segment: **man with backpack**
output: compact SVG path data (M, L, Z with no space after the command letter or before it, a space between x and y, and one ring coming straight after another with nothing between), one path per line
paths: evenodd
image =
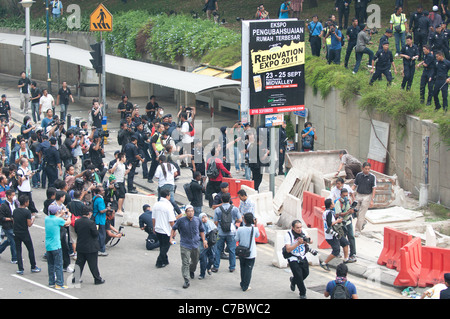
M354 284L347 280L348 268L343 262L337 266L336 271L336 279L328 282L324 296L326 297L330 297L330 299L358 299L356 288Z
M187 197L194 209L194 215L198 217L202 213L203 199L203 193L205 192L205 188L202 181L202 174L197 170L194 174L194 179L189 183L185 183L184 187Z
M229 193L222 195L222 200L223 204L214 210L214 217L213 221L218 228L219 232L218 231L219 238L216 245L215 258L214 267L210 270L213 272L217 272L220 265L220 256L226 242L229 249L229 271L234 273L236 265L236 254L235 256L236 242L235 238L236 232L236 224L240 224L242 222L242 218L238 208L233 206L231 202L231 195Z
M311 122L307 122L304 124L304 128L301 133L302 139L302 144L301 151L304 152L313 151L314 149L314 141L317 140L317 137L315 128L313 127Z

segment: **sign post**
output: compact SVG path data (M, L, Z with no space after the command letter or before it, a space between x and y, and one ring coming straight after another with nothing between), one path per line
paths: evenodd
M241 96L241 113L250 115L262 115L298 111L304 111L305 107L304 103L305 83L304 71L305 57L305 23L296 19L277 19L275 20L258 20L242 21L242 63ZM270 155L271 159L270 172L270 187L274 196L275 167L278 151L275 146L278 129L274 128L273 121L268 121L272 123L270 131Z

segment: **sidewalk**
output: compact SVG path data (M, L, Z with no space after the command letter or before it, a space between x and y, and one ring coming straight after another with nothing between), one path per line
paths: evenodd
M379 283L392 286L398 271L377 265L377 260L383 246L383 240L379 233L384 225L372 225L368 223L363 235L356 239L357 253L357 262L348 264L349 274L355 276L366 278L375 284ZM114 158L114 152L120 148L117 142L117 132L119 128L120 116L116 111L118 105L121 101L119 96L108 96L107 100L109 107L106 114L108 122L107 127L110 133L107 144L105 144L105 156L104 163L108 162ZM12 117L15 122L22 123L24 115L19 108L20 103L17 85L18 77L2 74L0 81L0 94L6 94L12 108ZM74 95L75 102L69 105L68 114L72 114L72 125L76 123L74 117L79 117L83 120L87 119L92 102L92 98L81 97L79 101ZM188 168L182 168L180 177L176 183L175 199L181 206L189 203L183 188L183 184L190 182L192 175ZM143 179L142 169L138 169L134 181L139 193L146 194L157 194L157 180L152 184ZM236 119L234 112L221 112L220 114L216 113L214 117L214 127L231 126ZM164 107L164 114L172 114L175 121L179 108L174 103L157 99L158 104ZM208 109L198 108L196 119L205 121L204 128L210 127L210 114ZM275 231L281 229L273 224L266 227L269 244L274 245ZM260 188L260 192L269 191L269 175L265 173ZM140 105L141 109L145 109L147 102L146 98L130 98L131 103ZM324 260L330 254L330 249L319 249L320 260ZM204 202L203 211L212 217L214 213L205 200ZM275 191L282 183L285 176L275 176ZM242 173L237 173L232 164L231 172L234 178L244 178ZM330 262L330 267L335 268L343 259L336 258ZM38 87L47 87L45 82L38 83ZM16 133L21 128L16 125L12 133ZM55 110L59 115L59 105ZM56 102L56 91L54 97ZM141 115L146 113L140 111ZM334 274L334 269L330 271Z

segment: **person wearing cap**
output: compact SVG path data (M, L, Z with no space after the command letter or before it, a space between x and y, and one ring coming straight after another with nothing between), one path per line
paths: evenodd
M405 89L405 85L408 92L411 88L414 77L415 69L415 62L419 57L419 51L417 45L413 44L413 40L411 35L406 36L406 45L401 50L400 55L403 59L403 78L401 86L402 89Z
M429 44L431 49L434 54L439 51L443 52L446 59L450 59L449 55L448 38L447 40L446 35L443 31L443 27L441 24L440 26L436 26L435 31L436 32L433 32L429 38Z
M62 228L70 225L71 218L70 217L70 212L66 209L64 205L56 203L59 201L60 203L64 196L60 197L56 197L54 203L50 205L48 209L49 215L45 219L45 244L47 260L48 264L49 286L56 289L67 289L68 287L64 285L63 266L63 255L61 241L61 235L60 233Z
M360 30L361 30L358 34L357 38L357 42L355 48L356 63L353 71L353 75L357 73L359 69L363 55L363 54L367 54L369 56L369 60L367 65L370 69L372 66L372 62L374 54L372 50L371 50L366 46L369 44L374 44L371 40L371 36L366 32L367 28L368 27L364 24L360 24Z
M172 227L170 241L173 245L176 235L176 231L178 230L180 237L180 249L182 264L182 276L184 280L183 288L187 288L191 285L189 279L194 279L194 274L196 270L199 259L199 241L203 243L205 250L208 246L202 221L198 217L194 215L194 209L192 205L187 205L185 211L185 216L178 219Z
M406 16L403 12L403 8L400 6L396 8L396 12L391 15L390 22L390 27L393 31L394 35L396 48L396 52L395 56L397 57L400 53L401 49L405 46L406 31L408 30L408 22ZM401 48L400 46L401 43Z
M128 101L128 95L124 94L123 96L122 94L122 100L118 105L118 111L116 112L120 113L121 117L121 121L125 119L127 114L131 114L133 110L133 105L132 103Z
M383 43L385 42L389 42L389 40L393 35L393 34L392 30L388 28L387 30L386 28L384 35L381 36L379 43L378 50L382 50L383 48Z
M391 85L392 79L391 68L391 64L394 69L395 75L397 72L394 62L392 53L389 49L389 43L384 41L383 45L383 49L378 51L375 55L372 64L372 68L370 71L373 75L370 81L369 80L369 85L373 85L373 82L378 79L384 74L388 82L388 86ZM375 61L377 61L375 69Z
M212 204L212 209L216 209L217 208L223 204L222 197L225 194L229 193L229 184L226 182L222 182L220 185L220 192L217 193L216 196L214 196Z
M434 5L432 8L432 12L429 13L429 18L431 22L431 26L429 34L430 37L432 33L436 31L436 27L441 25L443 21L441 16L438 12L439 10L438 5Z
M11 116L11 107L9 101L6 100L6 97L7 98L5 94L2 94L0 104L0 118L6 118L7 122Z

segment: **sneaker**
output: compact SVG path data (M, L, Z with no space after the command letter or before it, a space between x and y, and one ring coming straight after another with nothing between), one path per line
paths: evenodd
M73 273L74 272L74 268L73 270L69 265L68 267L63 269L63 272Z
M57 290L61 290L68 289L68 286L64 285L60 286L61 285L55 285L55 289Z
M396 52L395 57L398 57L400 55L397 53Z
M218 268L213 267L210 271L216 273L218 272Z
M208 275L212 275L212 273L211 269L208 269L207 271Z
M37 273L41 272L41 269L37 267L36 267L32 269L31 270L32 273Z
M242 290L245 292L250 290L253 289L249 286L246 290Z
M16 271L16 274L21 275L25 274L24 273L24 271L23 270L20 270Z
M190 278L193 279L194 279L195 275L194 272L190 272Z
M198 279L201 280L202 280L206 277L205 276L199 275Z
M320 265L324 270L329 271L330 271L329 265L323 262L320 262Z
M359 237L361 235L360 232L355 232L354 237Z
M16 264L19 262L16 260L11 260L10 263L12 264Z
M187 280L186 279L183 285L184 290L185 289L189 287L190 286L190 282Z
M300 299L307 299L306 295L300 295Z
M367 67L369 68L373 68L371 67L373 66L368 64Z
M149 178L148 183L154 183L154 182L151 178L150 180Z
M355 75L357 73L354 71L352 71L352 74Z
M108 253L104 252L98 252L98 256L108 256Z

